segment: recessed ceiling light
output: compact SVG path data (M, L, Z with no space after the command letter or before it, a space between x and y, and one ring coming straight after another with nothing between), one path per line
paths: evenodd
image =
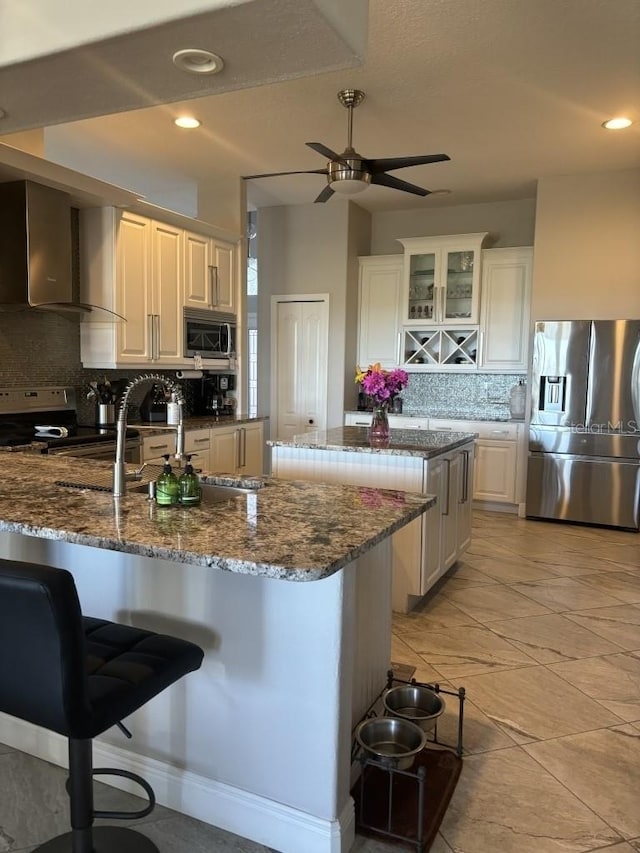
M202 124L199 120L193 117L189 116L180 116L175 119L174 122L178 127L186 129L193 129L197 128Z
M224 62L221 57L209 51L200 49L193 48L180 50L174 53L172 59L174 65L179 69L188 73L212 75L220 72L224 66Z
M601 123L603 128L613 130L624 129L632 125L633 121L626 117L616 117Z

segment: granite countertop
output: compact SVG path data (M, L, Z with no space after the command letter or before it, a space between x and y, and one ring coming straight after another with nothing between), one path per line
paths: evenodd
M231 498L218 504L192 507L159 507L143 494L131 493L114 501L111 493L56 485L56 481L95 482L109 477L110 463L65 457L41 456L26 453L14 455L0 483L0 530L190 564L209 566L216 569L293 581L314 581L329 576L435 504L435 498L387 490L269 479L244 484L262 486L253 493ZM229 478L206 477L205 481L231 484Z
M207 415L201 416L186 416L183 421L184 430L190 430L210 428L220 426L235 426L243 424L258 422L263 422L269 420L268 416L250 416L246 414L236 414L224 416ZM175 425L169 425L159 422L154 423L130 420L127 425L133 428L140 427L144 435L153 434L154 427L160 432L166 432L168 427L173 429Z
M390 417L396 415L407 418L428 418L467 421L505 422L520 423L524 423L524 418L515 418L499 412L492 413L482 412L467 412L461 414L459 409L455 410L444 410L425 412L415 412L389 413ZM345 414L352 414L361 415L372 414L368 411L349 410L345 410Z
M401 429L392 429L389 443L384 446L371 446L368 427L360 427L348 426L335 428L327 431L317 431L297 435L291 440L270 440L265 443L271 446L277 446L383 454L401 456L421 456L427 459L432 458L454 449L477 438L475 433Z

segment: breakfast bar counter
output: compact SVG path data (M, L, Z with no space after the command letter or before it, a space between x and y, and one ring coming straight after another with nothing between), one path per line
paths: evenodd
M114 729L95 740L95 764L123 767L149 779L161 803L285 853L347 853L354 839L351 752L352 728L382 688L390 662L391 614L391 535L420 516L434 501L429 497L366 487L266 480L250 492L209 506L162 508L136 492L114 500L110 493L55 485L74 480L88 482L109 470L105 463L13 453L0 484L0 557L63 567L73 573L84 613L190 639L206 650L202 668L157 697L125 722L135 736L128 742ZM0 716L0 741L63 766L67 760L64 739L6 716Z

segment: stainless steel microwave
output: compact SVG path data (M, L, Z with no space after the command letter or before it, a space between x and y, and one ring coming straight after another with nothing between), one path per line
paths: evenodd
M237 323L235 315L221 312L184 308L184 356L189 359L198 356L203 360L227 360L236 357Z

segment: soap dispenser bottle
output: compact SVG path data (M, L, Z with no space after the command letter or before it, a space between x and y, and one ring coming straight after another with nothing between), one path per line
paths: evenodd
M201 490L199 478L194 472L191 462L191 456L187 454L184 471L179 479L179 503L190 506L199 504L201 499Z
M156 502L160 505L169 505L178 503L179 495L179 482L177 477L173 472L170 463L170 454L163 455L165 461L163 471L158 478L156 484Z

